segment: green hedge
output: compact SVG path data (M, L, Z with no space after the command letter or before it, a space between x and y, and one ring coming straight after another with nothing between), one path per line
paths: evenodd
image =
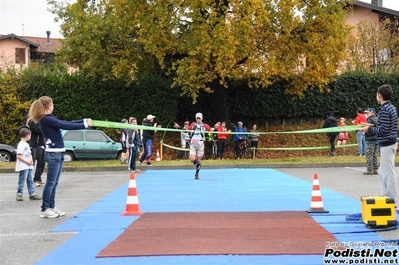
M378 109L378 105L376 101L376 91L379 86L383 84L390 84L394 90L393 104L399 107L399 74L386 74L382 73L370 74L359 72L352 72L339 76L327 86L328 92L321 92L317 89L310 89L305 92L303 98L293 95L288 95L284 93L286 87L289 85L287 81L279 81L267 88L248 88L245 81L236 82L232 83L229 89L229 98L230 116L232 120L253 119L279 119L292 118L315 117L324 118L327 110L332 110L335 116L339 116L352 117L356 115L356 111L358 107L365 108L372 107Z
M321 92L317 89L308 89L304 94L303 98L293 95L285 94L285 90L289 85L288 81L278 81L266 88L248 88L246 80L230 82L228 89L218 91L214 94L201 93L197 103L192 105L192 99L180 96L180 91L176 88L170 88L172 80L160 74L154 74L127 84L120 80L104 81L99 78L87 78L84 73L78 73L68 74L66 69L53 68L27 69L17 76L14 72L19 99L22 103L31 101L43 95L47 95L53 98L55 106L54 115L60 119L73 120L88 117L100 120L118 121L129 116L134 116L140 121L149 114L156 115L155 121L164 127L171 126L173 121L181 122L186 119L193 120L195 112L202 111L205 116L205 121L212 124L221 119L220 111L227 113L227 121L275 120L280 121L286 119L324 119L326 110L332 110L335 116L355 117L357 108L378 107L375 97L377 88L383 84L390 84L394 89L393 104L399 107L399 74L395 74L352 72L338 76L325 88L330 92ZM13 132L21 123L24 117L13 117L9 115L4 117L2 124L3 131ZM0 142L7 143L17 142L16 135L8 133L0 135ZM117 139L119 133L115 130L105 130ZM22 105L27 115L29 104ZM222 99L226 97L226 104L222 104ZM0 75L1 79L8 75Z

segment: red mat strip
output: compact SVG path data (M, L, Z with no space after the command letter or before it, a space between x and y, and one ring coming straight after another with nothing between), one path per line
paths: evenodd
M161 255L206 255L227 254L258 255L281 254L323 254L325 249L325 241L338 241L334 236L322 227L307 213L290 211L291 212L228 212L178 213L145 213L137 220L132 223L119 237L100 252L96 257L156 256Z

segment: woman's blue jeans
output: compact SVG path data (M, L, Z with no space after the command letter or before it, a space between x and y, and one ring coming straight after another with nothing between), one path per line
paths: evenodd
M358 146L358 150L357 155L361 155L365 156L366 154L365 134L363 131L359 131L357 132L356 133L356 137Z
M45 152L45 158L48 164L47 171L47 176L46 183L44 187L42 198L42 211L44 211L51 207L51 209L55 208L55 202L56 190L63 167L64 161L64 152Z

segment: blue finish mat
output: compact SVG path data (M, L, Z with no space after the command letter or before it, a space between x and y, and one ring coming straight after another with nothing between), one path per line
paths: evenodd
M143 212L225 212L282 211L305 211L309 209L312 190L312 183L294 177L271 169L219 169L209 170L203 169L200 174L201 180L194 180L194 170L148 170L136 178L137 190L140 208ZM139 216L120 216L125 209L128 186L128 182L51 231L53 232L74 231L78 232L75 236L36 263L37 265L52 264L140 264L146 265L163 264L296 264L324 264L323 255L204 255L108 258L94 258L98 253L121 234ZM384 241L379 235L367 229L365 225L359 222L346 221L346 215L357 213L361 211L360 201L322 187L321 181L321 189L324 207L331 212L324 214L311 214L313 218L336 237L339 242L361 242Z

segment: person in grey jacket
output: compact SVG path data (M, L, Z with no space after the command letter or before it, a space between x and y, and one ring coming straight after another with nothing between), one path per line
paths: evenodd
M376 134L369 131L369 132L365 133L366 153L366 160L367 170L362 174L367 175L371 175L375 174L378 175L378 160L377 156L378 152L377 135ZM377 125L378 121L378 119L376 115L376 112L374 108L370 108L365 111L365 112L367 116L367 123L370 124Z

